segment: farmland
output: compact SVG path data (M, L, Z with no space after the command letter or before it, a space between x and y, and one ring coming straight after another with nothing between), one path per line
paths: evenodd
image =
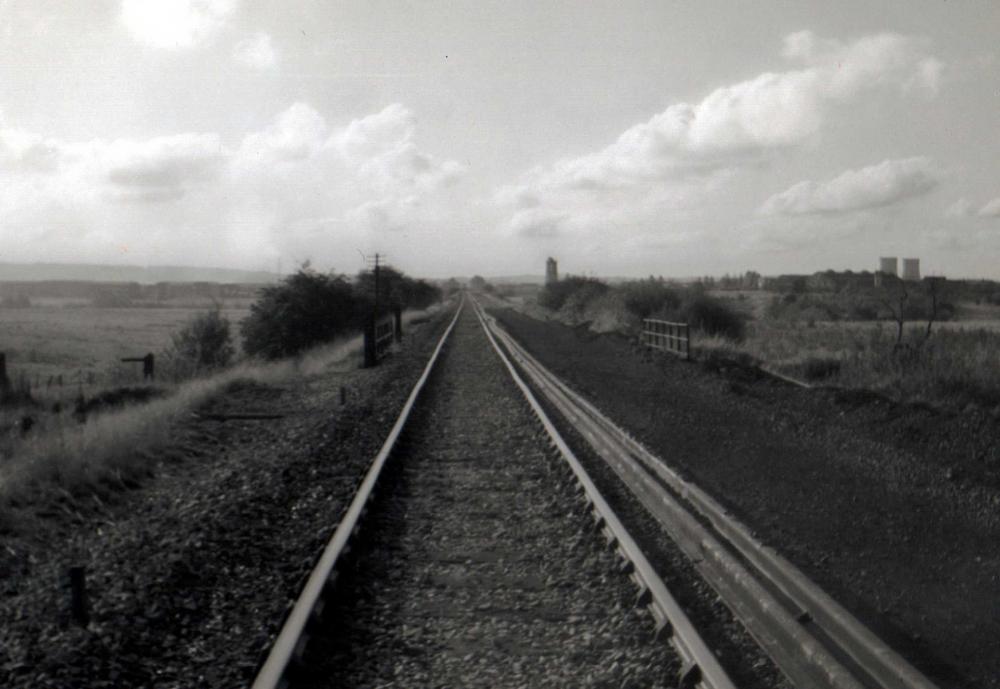
M158 354L171 345L172 335L194 316L209 307L188 306L101 308L71 300L51 300L28 308L0 308L0 351L6 354L9 377L16 383L20 380L30 383L33 391L57 395L60 387L68 388L67 394L75 394L82 383L87 389L132 383L141 380L141 365L122 363L120 358L141 356L149 352ZM246 302L223 303L222 313L234 327L250 312Z

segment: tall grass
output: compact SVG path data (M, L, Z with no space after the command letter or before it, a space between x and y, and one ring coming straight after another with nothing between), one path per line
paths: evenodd
M356 369L361 359L362 338L354 336L315 348L296 358L269 362L246 361L209 377L187 381L174 387L170 395L141 405L94 415L83 425L64 415L59 420L13 444L8 450L10 455L0 463L0 512L14 503L35 502L51 494L81 495L97 491L102 486L114 487L129 484L150 471L159 450L169 444L178 421L237 381L251 381L263 384L277 384L301 375L311 376L330 370ZM404 313L404 323L412 323L440 309L433 307L425 311Z
M843 322L813 324L766 319L750 322L745 340L739 343L724 337L695 336L695 346L702 356L736 358L742 355L782 373L808 381L884 392L900 400L921 401L960 407L970 404L989 407L1000 405L1000 330L985 328L938 328L925 340L923 334L924 324L915 323L906 331L902 347L895 347L895 324Z

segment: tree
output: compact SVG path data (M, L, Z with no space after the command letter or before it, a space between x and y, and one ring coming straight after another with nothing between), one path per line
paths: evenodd
M887 309L892 319L896 324L896 338L893 348L895 352L902 349L906 322L910 320L926 320L926 326L920 339L913 344L917 347L922 346L931 336L934 323L943 316L947 317L952 307L943 302L945 284L943 278L926 278L919 282L908 282L895 275L883 275L882 284L877 290L879 300Z
M241 325L244 349L248 354L273 359L297 354L308 348L360 329L367 315L364 301L360 299L351 283L341 275L325 275L301 269L280 283L263 288L259 299L251 307L251 312Z
M207 370L219 369L229 365L235 353L232 341L230 322L222 315L220 305L215 305L211 310L198 314L184 325L181 330L172 336L172 347L167 353L172 360L176 376L185 377Z

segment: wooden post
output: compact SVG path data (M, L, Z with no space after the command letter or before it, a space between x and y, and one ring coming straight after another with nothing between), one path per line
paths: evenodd
M6 354L0 351L0 392L7 392L10 387L10 381L8 377L6 366Z
M373 317L366 322L364 333L364 359L363 368L369 368L373 367L377 364L376 343L376 319Z
M143 380L153 380L155 376L155 358L153 353L148 353L142 358L143 368Z
M86 574L84 566L72 566L69 571L69 575L71 598L71 617L74 623L85 628L89 623L89 610L86 587Z
M394 339L397 343L402 341L402 337L403 333L402 328L402 312L401 307L395 306L393 309L394 333Z

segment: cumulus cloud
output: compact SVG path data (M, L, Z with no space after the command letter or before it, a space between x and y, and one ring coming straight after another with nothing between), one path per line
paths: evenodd
M416 146L416 116L400 104L335 127L307 103L294 103L257 131L248 132L235 146L228 146L214 133L184 133L141 140L97 140L74 142L46 139L0 124L0 213L5 225L0 252L16 256L17 246L43 241L65 261L88 257L105 261L108 248L128 245L134 257L161 262L191 260L192 255L217 264L256 265L275 256L318 256L336 251L350 256L386 231L405 231L436 228L459 203L450 195L465 171L456 161L438 159Z
M908 159L886 160L878 164L855 170L849 170L826 182L803 181L780 193L768 198L760 208L760 212L765 215L811 215L838 214L887 206L910 198L928 193L938 184L938 174L932 161L925 157L913 157Z
M152 47L164 49L178 49L193 48L206 42L223 27L236 6L236 0L123 0L121 18L126 28L137 41Z
M978 210L978 215L982 217L1000 217L1000 196L989 201L982 207Z
M120 200L159 201L179 199L190 189L214 179L222 166L226 155L218 136L211 134L183 134L174 136L160 137L138 142L118 139L99 151L100 165L106 169L105 176Z
M275 67L278 61L278 54L272 43L271 37L265 33L260 33L240 41L234 46L233 58L238 62L254 69L266 70Z
M920 40L889 33L868 36L849 43L819 38L807 31L789 35L784 42L784 57L798 64L791 70L767 73L715 90L696 103L678 102L645 122L630 127L613 143L599 151L530 170L518 183L498 190L496 202L509 208L515 221L508 227L523 234L533 234L531 223L524 220L522 201L531 198L534 210L529 216L544 219L546 235L552 232L552 218L564 218L558 224L590 225L585 216L605 216L613 204L631 203L657 195L676 206L693 202L706 181L713 182L776 151L800 145L817 135L833 107L877 88L934 95L941 66L939 59L927 54Z

